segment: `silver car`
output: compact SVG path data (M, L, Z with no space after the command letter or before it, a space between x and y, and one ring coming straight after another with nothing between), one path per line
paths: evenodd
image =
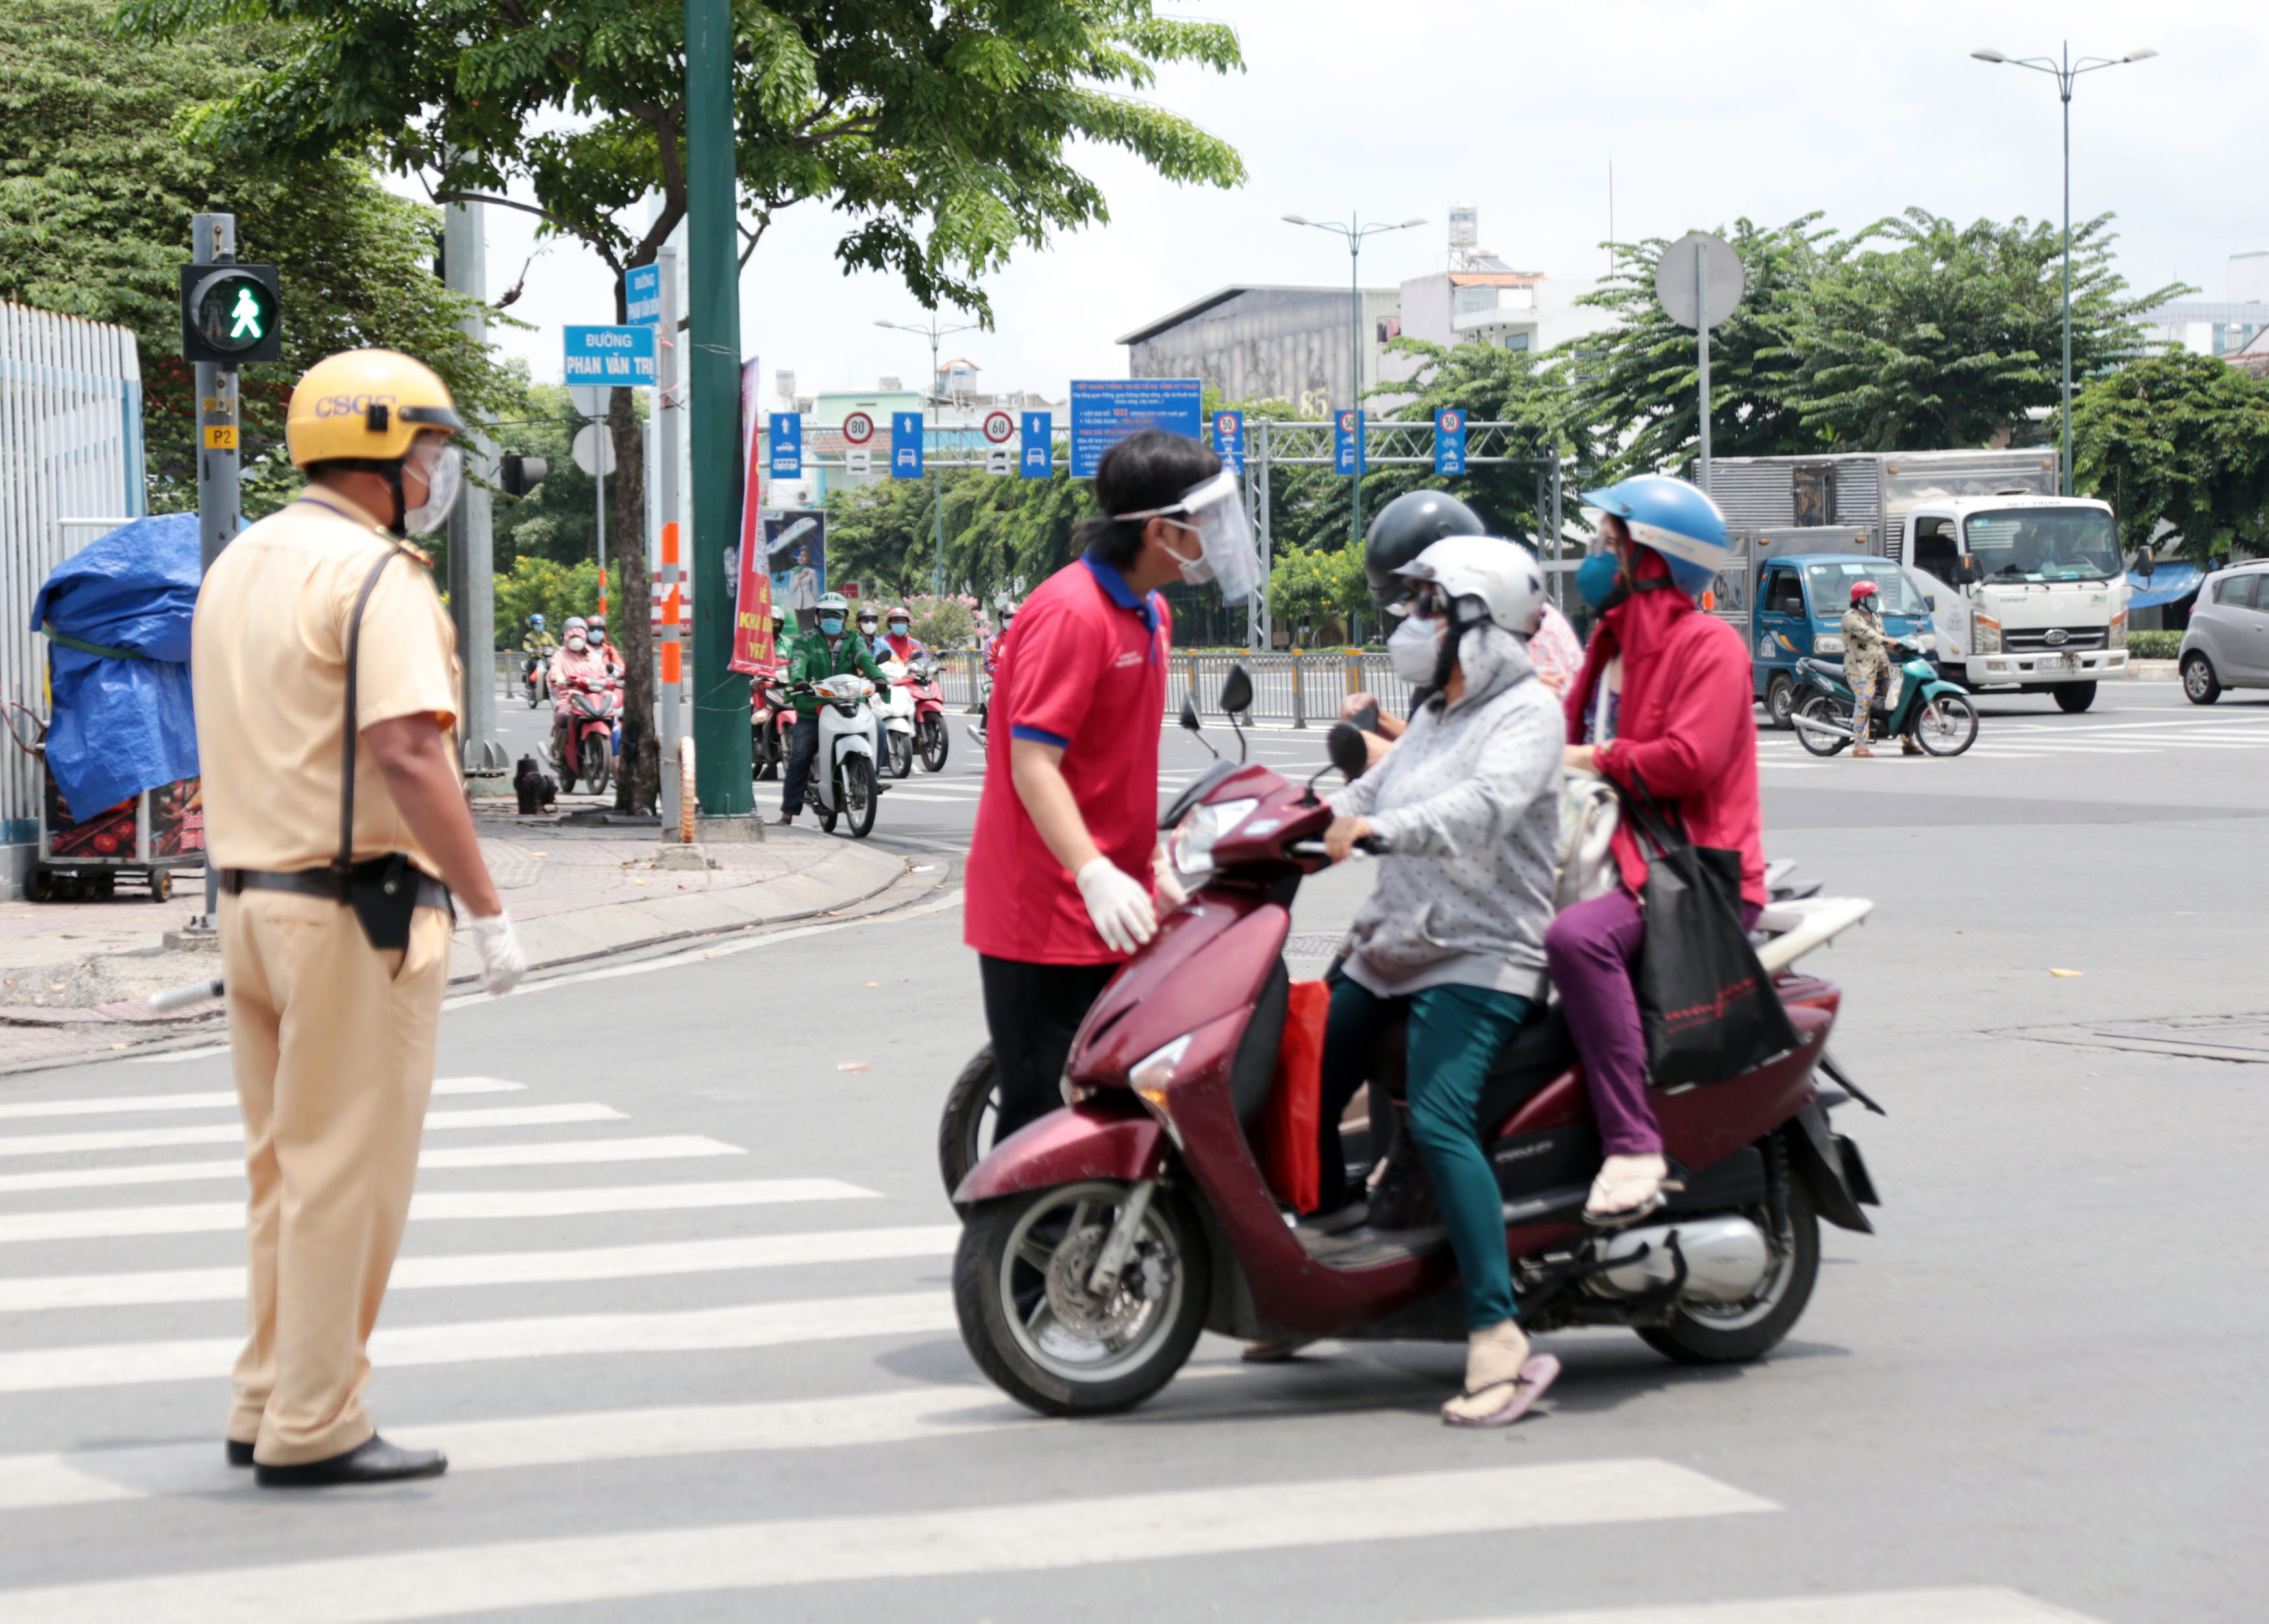
M2261 559L2211 575L2202 583L2179 647L2178 666L2184 693L2195 705L2213 704L2225 687L2269 687L2269 561Z

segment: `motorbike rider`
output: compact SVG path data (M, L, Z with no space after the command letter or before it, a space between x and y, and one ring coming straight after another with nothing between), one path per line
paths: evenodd
M527 616L520 649L525 656L524 677L532 675L539 664L547 664L558 644L549 632L545 615L535 611Z
M572 685L580 679L595 692L603 688L611 670L607 659L590 641L588 622L581 616L570 616L563 624L564 644L552 656L548 676L554 704L554 741L563 762L571 758L563 746L570 712Z
M588 618L587 630L590 646L600 656L610 675L617 678L623 675L626 668L618 647L608 640L603 614L595 614Z
M1259 569L1235 481L1211 450L1192 439L1152 428L1122 439L1100 461L1094 488L1104 515L1084 520L1075 536L1083 554L1031 593L1001 654L994 702L1002 710L1007 749L988 754L965 886L965 941L980 955L980 978L1001 1095L995 1142L1056 1107L1063 1066L1081 1019L1121 963L1157 930L1152 889L1159 881L1157 752L1171 649L1171 618L1159 588L1172 581L1219 582L1224 599L1240 604L1254 591ZM1170 904L1184 900L1168 875L1160 889Z
M886 681L866 641L849 629L850 604L842 594L831 591L818 599L817 630L809 637L797 640L788 661L784 681L793 684L810 684L848 672L864 675L880 690ZM782 775L783 796L779 824L790 825L803 803L807 786L818 748L818 714L822 701L809 690L791 693L796 716L787 770Z
M1006 647L1009 629L1015 612L1014 605L1003 605L1001 610L999 629L987 640L983 650L982 667L987 687L977 707L979 720L972 734L980 744L984 743L989 716L992 684L996 680L999 661Z
M1377 1030L1393 1000L1408 1000L1408 1120L1458 1259L1469 1333L1466 1385L1441 1411L1452 1426L1503 1426L1519 1417L1558 1371L1556 1359L1534 1358L1516 1316L1499 1189L1482 1145L1475 1111L1493 1059L1541 1000L1545 930L1551 918L1564 730L1557 700L1537 678L1526 648L1543 617L1544 575L1517 543L1458 533L1434 543L1395 572L1408 590L1388 650L1398 675L1428 693L1386 760L1334 795L1325 848L1338 861L1366 837L1385 856L1376 890L1354 922L1342 977L1333 988L1325 1046L1319 1157L1326 1206L1345 1200L1338 1118L1363 1080Z
M1681 479L1644 475L1582 498L1601 513L1600 546L1576 572L1578 590L1598 614L1581 675L1564 699L1570 770L1600 773L1625 793L1644 787L1695 845L1738 852L1745 925L1753 924L1766 898L1750 655L1741 635L1696 602L1732 557L1724 516L1707 495ZM1659 1128L1646 1089L1644 1032L1631 977L1646 944L1647 922L1640 906L1648 859L1626 818L1614 831L1613 853L1620 884L1559 914L1545 934L1548 964L1583 1066L1606 1155L1585 1209L1587 1221L1620 1225L1659 1207L1667 1171Z
M790 625L785 609L776 599L770 609L773 656L774 661L784 668L791 657L796 636Z
M1879 701L1887 712L1896 711L1902 676L1881 621L1879 587L1873 579L1861 579L1851 586L1850 604L1839 626L1844 644L1844 673L1854 697L1852 720L1855 757L1873 757L1869 745L1874 708ZM1920 755L1921 749L1911 736L1903 740L1903 754Z
M893 607L884 618L884 633L876 649L878 658L891 659L910 666L916 659L927 654L926 646L912 634L910 612L903 607Z

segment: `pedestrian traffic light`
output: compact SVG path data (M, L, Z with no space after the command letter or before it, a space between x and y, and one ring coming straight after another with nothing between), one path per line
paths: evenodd
M229 366L281 358L280 281L274 266L243 264L185 265L180 269L183 358L193 363L209 363Z
M506 494L515 497L524 497L549 475L548 461L544 458L507 453L499 461L499 484Z

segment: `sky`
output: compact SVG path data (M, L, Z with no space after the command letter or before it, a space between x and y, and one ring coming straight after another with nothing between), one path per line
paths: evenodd
M1071 378L1126 375L1120 335L1220 285L1256 281L1345 285L1349 262L1339 238L1282 223L1281 215L1429 223L1371 240L1361 261L1365 285L1386 285L1445 267L1448 204L1477 204L1482 243L1517 267L1557 277L1597 277L1606 270L1611 163L1615 234L1625 240L1821 212L1846 230L1915 204L1955 219L2059 218L2060 132L2055 82L2044 74L1972 61L1971 48L2108 56L2153 46L2161 56L2082 77L2073 100L2073 216L2116 212L2121 269L2139 292L2184 280L2221 300L2230 253L2269 247L2258 156L2269 148L2269 11L2253 0L2163 0L2157 6L1913 0L1896 7L1839 0L1597 0L1580 5L1438 0L1408 8L1329 0L1216 0L1160 11L1229 23L1239 33L1243 74L1171 70L1147 94L1237 146L1250 178L1231 190L1174 187L1119 151L1088 148L1075 156L1110 200L1111 222L1025 251L987 284L998 328L949 337L942 353L976 360L987 391L1032 390L1058 400ZM885 373L920 387L929 342L874 325L928 318L895 277L841 272L831 255L843 223L816 202L783 215L743 272L742 349L761 359L768 398L775 368L794 369L799 393L872 387ZM559 378L561 324L612 319L604 268L570 244L535 245L532 216L488 210L491 296L536 255L513 314L538 326L498 336L542 381Z

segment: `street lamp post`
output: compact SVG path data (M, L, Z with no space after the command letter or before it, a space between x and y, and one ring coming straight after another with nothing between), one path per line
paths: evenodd
M2117 59L2084 57L2075 63L2070 56L2068 41L2062 46L2060 57L2012 58L1990 47L1972 50L1973 58L1992 64L2019 66L2046 73L2056 79L2062 105L2063 128L2063 287L2060 438L2061 492L2067 497L2074 494L2073 463L2072 447L2073 374L2072 358L2072 275L2070 109L2074 82L2080 74L2155 57L2157 50L2141 47Z
M942 405L944 400L938 382L940 372L939 356L942 336L975 329L978 324L966 324L941 328L934 311L927 327L877 320L876 326L928 336L932 351L931 386L926 395L935 408ZM935 528L934 596L942 599L942 545L943 542L942 471L932 468Z
M1312 221L1296 213L1281 217L1287 223L1324 230L1341 235L1348 244L1350 255L1351 293L1350 405L1360 411L1361 388L1360 371L1362 313L1359 276L1359 254L1364 239L1370 235L1415 227L1427 223L1422 216L1395 224L1361 224L1358 215L1351 215L1349 223L1344 225L1333 222ZM1360 432L1356 442L1356 472L1352 488L1351 543L1359 550L1363 542L1360 480L1364 469L1364 447Z

